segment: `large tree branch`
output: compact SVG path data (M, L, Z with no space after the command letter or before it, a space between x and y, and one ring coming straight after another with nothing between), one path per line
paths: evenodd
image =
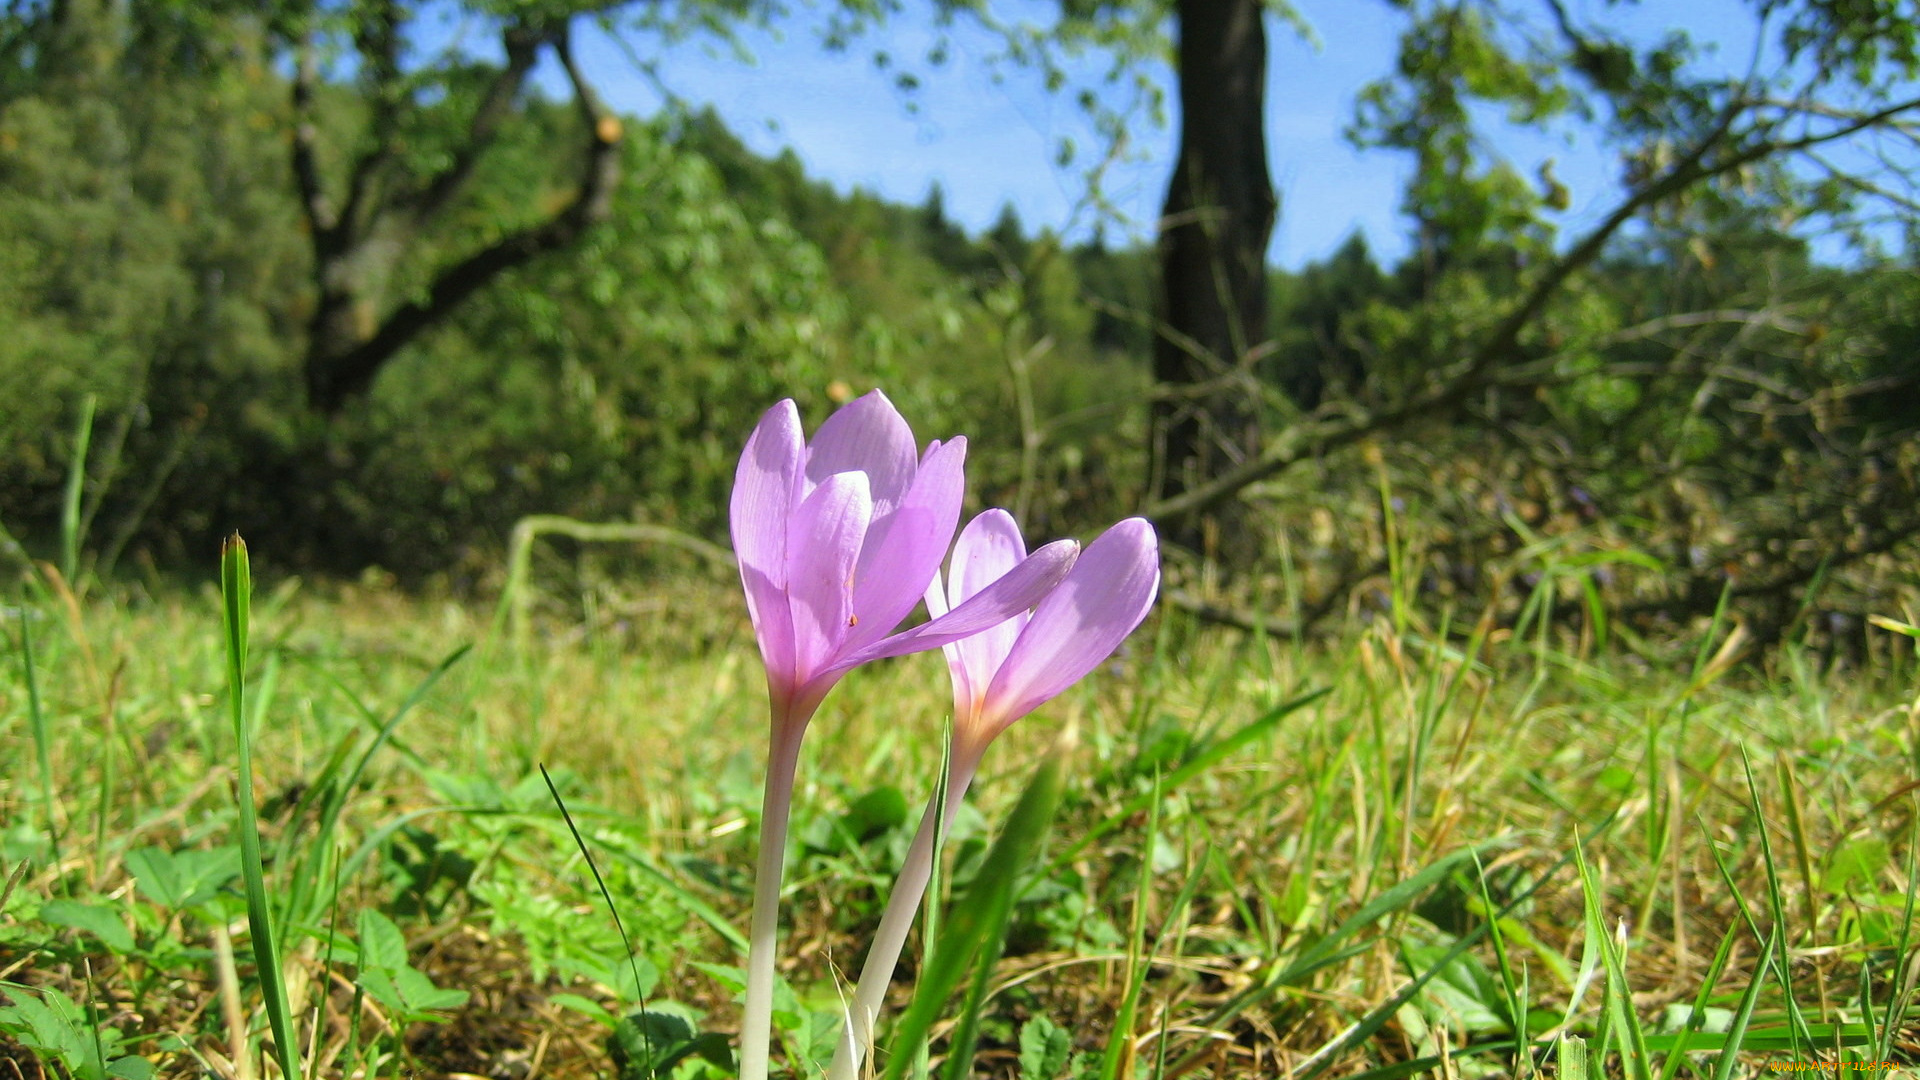
M566 247L610 214L620 171L621 125L580 70L571 51L569 33L564 26L553 36L554 47L570 80L586 129L581 180L573 200L545 220L515 231L439 272L421 300L408 302L389 314L367 340L326 364L324 372L309 371L309 384L314 406L333 413L367 390L380 369L403 347L496 277L545 253Z
M319 74L311 35L302 38L296 47L295 75L290 89L294 124L291 142L291 166L304 212L317 252L329 241L339 222L336 210L326 195L318 161L318 128L314 96Z
M1490 371L1520 355L1520 338L1572 276L1596 260L1617 232L1643 210L1694 185L1776 155L1795 153L1841 139L1920 108L1920 98L1912 98L1854 118L1829 130L1784 140L1759 139L1711 161L1708 155L1727 142L1734 123L1750 103L1736 98L1725 108L1710 129L1662 175L1634 191L1535 281L1474 353L1401 402L1376 411L1344 403L1324 407L1274 438L1257 457L1175 496L1154 501L1141 509L1142 515L1160 522L1180 521L1235 496L1247 486L1284 471L1311 456L1339 448L1419 417L1448 409L1485 384Z
M1778 310L1763 308L1758 310L1740 309L1717 309L1669 314L1580 341L1548 356L1521 365L1505 366L1489 376L1488 383L1505 386L1534 386L1556 381L1556 369L1570 357L1655 338L1672 330L1705 328L1720 325L1769 328L1796 335L1806 333L1805 323ZM1609 375L1642 375L1655 373L1648 365L1616 364L1605 369Z
M501 37L506 59L505 65L495 74L469 122L467 136L446 167L424 184L407 202L406 209L416 229L439 214L464 187L484 153L493 143L502 122L511 114L513 103L536 59L539 47L554 40L557 33L550 27L542 30L517 21L503 29Z
M400 61L404 13L394 0L379 0L374 11L358 23L354 41L371 91L370 139L349 173L348 192L340 211L341 227L349 232L350 244L373 231L378 213L367 211L368 199L399 148L399 112L407 92Z

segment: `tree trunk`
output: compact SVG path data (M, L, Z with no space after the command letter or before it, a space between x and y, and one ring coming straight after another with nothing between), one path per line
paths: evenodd
M1165 201L1158 242L1162 274L1162 330L1155 342L1154 373L1163 395L1154 405L1154 488L1159 501L1172 499L1259 455L1260 390L1252 366L1268 338L1265 254L1278 206L1268 168L1263 125L1267 43L1259 0L1177 0L1181 136L1178 160ZM1168 539L1230 562L1242 562L1254 553L1255 540L1243 505L1231 502L1163 522Z

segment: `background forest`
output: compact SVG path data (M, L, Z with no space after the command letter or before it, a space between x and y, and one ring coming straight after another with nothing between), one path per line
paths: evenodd
M1072 532L1142 507L1188 549L1268 572L1291 562L1287 623L1342 609L1387 569L1385 486L1414 521L1423 597L1480 603L1515 577L1559 569L1636 617L1709 612L1724 582L1771 636L1808 605L1854 617L1899 581L1896 554L1915 532L1915 285L1908 254L1912 32L1898 6L1764 8L1753 27L1775 77L1703 74L1684 31L1651 43L1609 37L1602 7L1582 26L1557 4L1519 13L1474 3L1408 6L1400 72L1356 102L1353 138L1418 160L1404 206L1417 241L1396 265L1380 266L1360 241L1295 273L1261 267L1275 196L1257 184L1220 184L1221 242L1118 248L1026 230L1010 212L986 235L969 235L944 216L939 192L910 208L812 183L793 158L757 160L708 112L615 117L569 58L572 101L533 88L526 71L593 15L543 7L475 8L466 18L502 42L497 62L409 43L416 13L397 3L277 7L73 0L8 8L0 102L0 253L8 283L0 363L0 520L33 551L51 551L83 402L93 401L80 536L99 571L204 569L216 537L238 527L284 566L351 574L376 565L412 581L478 588L523 514L648 521L717 540L733 449L763 402L791 393L810 414L880 384L928 431L975 435L975 497L1024 510L1037 532ZM1578 125L1617 146L1623 186L1617 212L1581 236L1555 231L1567 191L1498 157L1484 132L1496 108L1509 124ZM1121 71L1156 71L1174 24L1158 8L1069 10L1050 31L1006 29L1012 62L1046 67L1100 45ZM1185 155L1226 177L1266 158L1257 100L1207 108L1257 123L1215 138L1188 117ZM674 21L674 34L768 13L694 5L597 16ZM1218 51L1175 70L1210 86L1246 57ZM1263 596L1277 578L1242 575Z
M0 625L0 996L0 1077L731 1078L767 699L725 544L727 497L746 433L783 396L813 432L835 407L880 386L923 439L968 436L968 509L1007 506L1036 542L1144 515L1162 539L1160 604L1112 661L1005 736L957 819L928 911L999 904L919 1027L886 1024L888 1075L1098 1080L1203 1076L1735 1077L1781 1062L1916 1061L1919 723L1912 644L1920 628L1920 13L1915 0L1755 0L1722 9L1715 31L1624 32L1628 0L1383 0L1367 9L1399 36L1391 70L1352 101L1348 138L1405 170L1404 243L1382 258L1360 238L1296 269L1268 262L1276 217L1322 213L1274 185L1290 148L1269 140L1269 38L1313 31L1285 0L1066 0L1062 3L713 0L0 0ZM961 30L996 42L992 70L1038 81L1099 137L1058 153L1078 178L1079 229L957 223L938 187L908 206L810 177L797 155L758 156L713 111L673 99L650 116L614 110L583 40L627 42L624 74L664 81L654 60L777 24L882 56L907 109ZM775 1054L788 1076L817 1076L942 750L933 657L872 665L830 698L797 786ZM1102 184L1157 113L1178 135L1152 240L1132 241ZM1594 192L1507 148L1604 146L1611 174ZM213 554L238 530L263 572L249 610L242 547L228 547L216 615ZM935 965L915 947L893 996Z

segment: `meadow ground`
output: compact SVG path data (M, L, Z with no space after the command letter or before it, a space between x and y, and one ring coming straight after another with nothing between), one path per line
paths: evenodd
M1791 644L1750 663L1716 626L1658 649L1583 649L1553 626L1520 632L1385 612L1314 642L1202 626L1163 605L1112 663L996 743L947 847L949 891L975 889L990 841L1042 762L1061 754L1066 781L1047 846L1019 879L1000 961L940 1010L926 1067L945 1069L959 1019L977 1035L971 1075L1000 1077L1539 1075L1728 1076L1853 1061L1915 1068L1913 900L1920 713L1910 641L1880 632L1862 662L1829 667ZM733 585L693 576L551 604L516 638L489 610L363 585L265 584L254 598L246 711L265 871L303 1067L313 1076L485 1076L499 1080L648 1075L632 1026L610 1041L615 1017L648 1007L648 1032L680 1047L677 1077L725 1076L723 1039L732 1035L766 736L759 660ZM275 1075L243 891L220 600L214 589L74 597L56 583L27 591L8 617L0 697L0 1078ZM789 1063L818 1059L938 768L949 692L939 658L922 655L858 670L827 701L804 755L788 881L781 1043ZM546 765L623 919L617 927L539 769ZM917 938L894 989L904 1006L919 966Z

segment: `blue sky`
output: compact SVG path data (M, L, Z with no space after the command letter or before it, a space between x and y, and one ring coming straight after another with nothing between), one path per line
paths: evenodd
M1034 72L992 63L994 39L964 24L954 30L951 61L939 68L910 65L924 80L913 109L871 57L880 49L908 62L922 57L935 38L928 19L910 6L887 27L837 54L819 44L825 8L802 8L769 28L742 35L749 61L725 47L698 39L666 48L640 35L628 38L630 53L656 62L662 84L690 103L711 105L754 150L770 155L791 146L812 174L844 190L860 187L900 202L917 203L939 182L950 215L973 230L984 229L1011 202L1030 231L1043 226L1084 236L1092 217L1074 211L1085 190L1081 166L1056 165L1055 148L1062 136L1088 147L1095 142L1070 94L1048 94ZM1277 19L1269 18L1268 136L1271 168L1283 203L1269 258L1289 268L1327 255L1358 229L1384 258L1405 252L1404 222L1397 209L1408 168L1402 154L1355 150L1342 135L1360 87L1392 70L1400 21L1382 0L1300 0L1297 6L1318 40L1311 44ZM1708 62L1744 66L1753 44L1749 10L1736 0L1621 5L1599 0L1571 0L1574 17L1610 20L1645 40L1661 35L1684 12L1685 29L1709 50ZM1572 229L1597 218L1617 194L1612 158L1588 133L1548 136L1502 131L1495 146L1529 174L1548 156L1573 196L1563 224ZM1171 165L1176 132L1142 115L1130 127L1133 155L1107 174L1105 192L1127 219L1117 232L1148 237ZM664 100L622 47L596 34L581 42L581 57L609 102L622 111L650 115ZM1044 19L1045 2L995 5L1002 18ZM1173 109L1171 72L1151 73L1168 91ZM1097 85L1091 60L1078 71Z

